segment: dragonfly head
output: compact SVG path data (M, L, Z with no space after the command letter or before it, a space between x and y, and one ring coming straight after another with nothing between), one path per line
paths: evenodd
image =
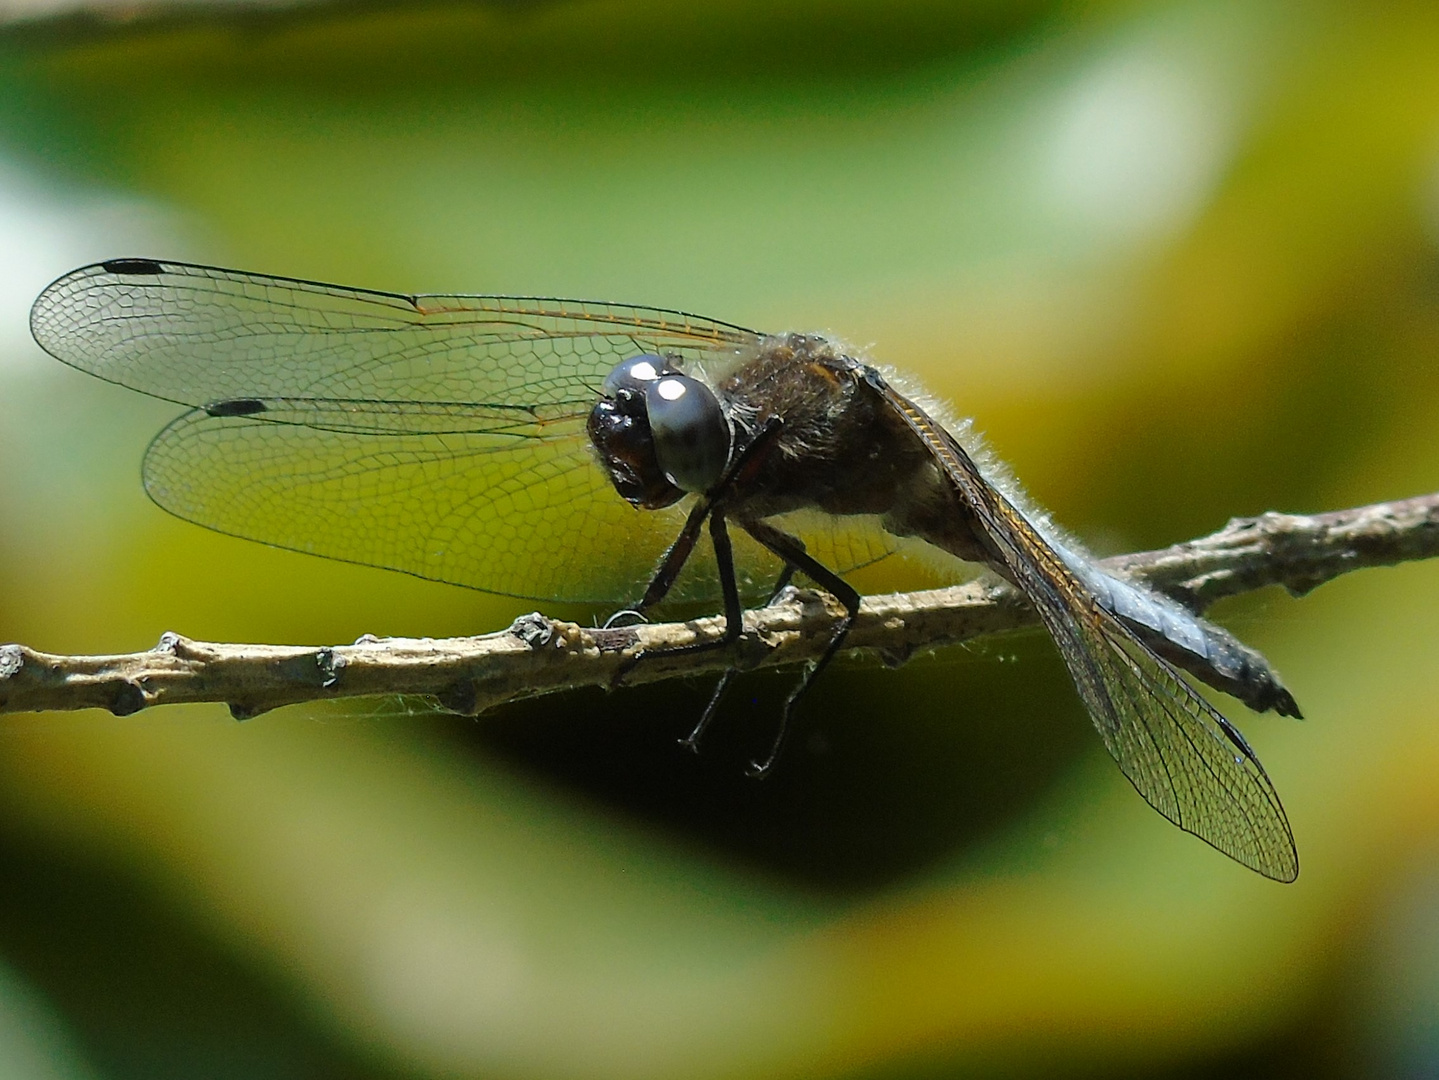
M600 398L591 411L587 427L590 438L619 495L638 507L656 509L671 505L688 492L703 492L718 482L729 459L732 441L731 427L715 394L703 383L680 372L668 359L653 355L640 355L621 362L605 377Z
M668 478L659 464L645 401L645 387L662 376L675 373L672 365L661 356L641 355L629 359L616 366L606 377L602 385L602 395L593 407L587 421L587 431L601 463L621 498L640 508L659 509L676 503L685 493Z

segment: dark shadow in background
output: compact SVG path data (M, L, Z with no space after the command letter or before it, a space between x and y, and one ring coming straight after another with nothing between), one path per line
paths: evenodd
M824 674L797 712L792 742L771 777L758 781L745 776L745 764L766 751L795 671L750 673L735 685L696 757L676 743L688 733L708 697L711 680L571 694L513 705L472 721L457 718L446 728L457 745L508 761L790 885L842 897L890 885L987 838L1032 807L1077 758L1098 748L1097 737L1048 638L1028 632L950 650L890 672L875 663L851 660Z

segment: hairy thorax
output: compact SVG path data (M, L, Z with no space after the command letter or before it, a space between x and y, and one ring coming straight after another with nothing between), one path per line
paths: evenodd
M744 439L749 438L774 416L783 422L772 447L759 454L752 477L737 485L731 513L755 520L811 506L834 515L878 515L887 531L900 535L917 535L966 559L983 558L968 522L970 517L924 447L894 410L886 407L864 377L866 367L821 336L792 334L767 337L754 357L729 374L717 387Z

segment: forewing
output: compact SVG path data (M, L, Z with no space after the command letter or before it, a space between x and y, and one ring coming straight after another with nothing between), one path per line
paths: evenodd
M50 284L33 305L30 327L38 343L57 359L105 379L157 397L196 407L236 398L312 398L355 403L437 403L465 407L590 406L606 373L620 360L644 351L706 358L753 347L758 337L751 331L691 315L657 309L556 299L485 296L408 296L183 264L130 259L83 267Z
M964 448L923 410L876 378L874 384L932 453L981 524L1011 577L1033 604L1057 646L1101 736L1123 772L1148 803L1175 824L1261 874L1287 883L1298 877L1297 855L1287 818L1270 780L1243 736L1169 665L1096 603L1072 570L1008 499L985 480Z

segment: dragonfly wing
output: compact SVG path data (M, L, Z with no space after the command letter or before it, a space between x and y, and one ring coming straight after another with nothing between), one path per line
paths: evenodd
M428 402L475 406L592 405L604 377L620 360L646 351L686 357L712 356L752 348L759 338L752 331L683 313L639 307L544 298L394 294L185 264L126 259L80 268L50 284L33 305L30 328L40 346L62 362L141 392L194 407L231 399L283 397L372 402Z
M360 432L345 428L345 416L324 416L320 403L308 403L306 424L274 418L294 415L282 408L246 416L214 416L197 409L172 422L151 444L144 462L145 486L152 498L168 511L221 532L292 549L508 595L551 600L626 602L635 598L683 519L678 511L639 512L617 496L592 458L580 418L558 422L544 439L472 430Z
M897 538L885 530L878 517L858 515L837 516L815 510L798 510L779 515L769 519L772 524L801 541L808 553L825 566L842 574L874 563L895 553L898 548Z
M1242 864L1279 881L1293 881L1298 875L1297 855L1289 824L1273 784L1242 735L1168 664L1097 603L1063 559L1003 494L986 481L964 448L939 424L876 375L870 380L932 454L977 519L1012 579L1030 600L1053 639L1108 750L1137 791L1166 818Z

